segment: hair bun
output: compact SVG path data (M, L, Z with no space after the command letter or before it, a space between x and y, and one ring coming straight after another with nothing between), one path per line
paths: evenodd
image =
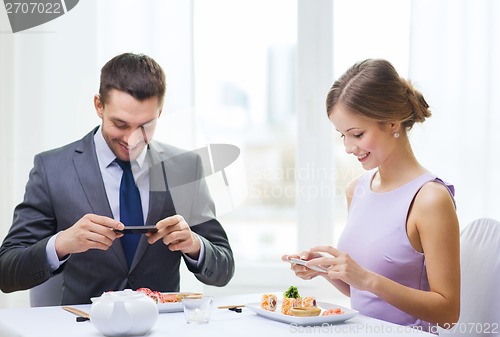
M425 119L431 116L431 112L429 106L424 97L420 92L421 91L416 90L412 83L408 80L402 78L406 86L407 92L408 101L411 110L413 114L413 118L410 118L404 123L405 127L410 128L412 127L414 123L421 123L425 121Z
M336 105L341 104L355 114L374 121L383 122L400 122L407 132L417 122L422 122L431 115L429 107L422 94L414 88L409 81L399 76L395 68L388 61L381 59L367 59L352 66L333 84L327 96L326 103L327 115L332 114Z

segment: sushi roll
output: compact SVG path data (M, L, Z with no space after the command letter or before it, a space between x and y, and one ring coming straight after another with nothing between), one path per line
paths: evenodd
M301 307L302 305L302 300L298 291L297 287L293 286L291 286L283 293L283 297L281 309L281 313L287 315L292 315L291 310L292 308L297 307Z
M161 292L157 291L152 291L149 295L150 299L151 298L158 304L164 303L163 296Z
M275 311L277 306L277 296L273 294L265 294L262 296L261 303L261 308L268 311Z
M317 303L315 297L305 297L303 298L302 299L302 307L308 308L311 307L316 307L317 305Z
M281 309L281 313L285 315L292 315L292 308L296 307L297 301L297 299L293 298L291 298L283 297L282 302Z
M302 307L303 305L303 298L299 297L300 298L295 298L295 301L293 307Z

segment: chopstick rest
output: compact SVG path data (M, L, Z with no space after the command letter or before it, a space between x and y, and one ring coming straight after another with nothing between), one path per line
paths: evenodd
M238 312L236 313L241 313L242 311L241 307L245 307L245 305L227 305L225 306L219 306L216 308L221 309L227 309L231 311Z
M90 319L90 318L79 316L77 316L76 319L77 322L82 322L91 320Z

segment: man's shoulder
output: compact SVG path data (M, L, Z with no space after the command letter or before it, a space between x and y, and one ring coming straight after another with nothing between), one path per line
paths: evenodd
M54 149L47 150L40 153L35 156L41 158L45 160L49 160L53 158L57 160L60 160L65 157L71 157L71 154L84 151L87 147L92 146L92 136L95 130L93 130L80 139Z
M168 144L163 143L156 141L150 142L150 149L157 154L164 160L190 159L194 159L199 155L198 150L189 150L181 148Z
M157 151L161 152L165 152L175 154L180 154L187 151L187 150L168 144L158 141L153 140L150 144L151 149Z

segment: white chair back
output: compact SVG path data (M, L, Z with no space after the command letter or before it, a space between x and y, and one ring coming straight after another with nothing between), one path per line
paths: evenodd
M440 330L440 335L447 336L483 336L496 337L500 336L500 222L493 219L483 218L474 221L464 228L460 233L461 249L461 309L459 321L454 328L449 331Z
M62 295L63 282L62 273L51 278L45 282L35 287L30 289L29 293L30 297L30 307L52 306L56 306L61 305Z

